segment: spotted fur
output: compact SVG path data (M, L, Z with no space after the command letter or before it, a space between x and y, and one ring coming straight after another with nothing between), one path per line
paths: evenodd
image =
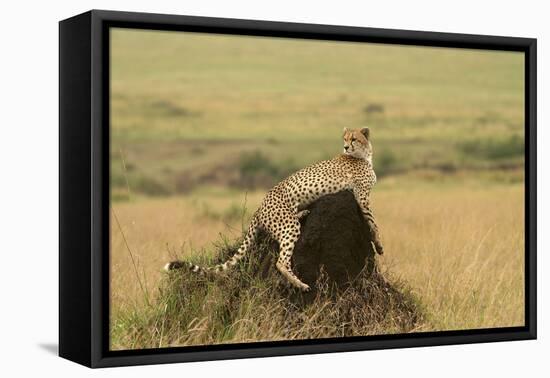
M260 228L266 230L279 244L279 257L276 263L277 268L293 286L305 291L309 291L309 286L301 281L293 272L291 266L291 259L295 245L300 235L300 219L308 214L307 206L322 196L344 190L352 191L368 224L376 251L382 255L383 248L379 238L378 229L369 205L369 194L376 182L376 177L372 163L372 149L369 128L352 130L345 128L344 133L344 152L335 158L317 163L298 171L279 183L268 192L260 206L253 216L244 240L237 252L227 261L212 268L204 269L194 264L177 261L166 264L168 270L187 267L193 272L222 271L236 264L247 252L253 243Z

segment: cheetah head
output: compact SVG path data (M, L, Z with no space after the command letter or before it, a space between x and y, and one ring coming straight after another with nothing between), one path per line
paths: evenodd
M373 154L372 146L370 140L370 132L369 128L356 129L352 129L344 128L344 133L343 137L344 141L344 154L350 156L361 159L372 161L372 152Z

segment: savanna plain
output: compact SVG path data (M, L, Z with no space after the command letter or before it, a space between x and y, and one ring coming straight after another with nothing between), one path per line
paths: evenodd
M351 43L116 29L111 31L111 129L110 158L111 200L110 301L111 349L123 349L414 332L520 326L524 324L524 59L521 53L475 50ZM175 257L211 265L237 244L251 216L270 187L299 168L342 152L341 129L370 126L374 150L374 164L379 180L370 197L386 250L376 261L385 283L370 289L367 300L357 290L334 297L320 295L314 305L295 309L278 290L277 277L265 281L248 275L246 266L237 267L235 275L210 279L161 271L164 264Z

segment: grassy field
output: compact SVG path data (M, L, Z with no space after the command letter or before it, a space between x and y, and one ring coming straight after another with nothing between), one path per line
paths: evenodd
M522 325L524 320L523 229L523 189L521 185L494 184L487 187L470 183L461 186L435 187L419 184L412 188L403 188L409 180L395 178L372 197L386 247L386 254L379 259L380 267L406 286L423 305L425 318L416 326L415 331L462 329L513 326ZM241 232L240 215L230 215L224 218L224 214L233 214L238 195L232 198L220 198L214 193L201 199L180 197L144 200L114 206L121 228L115 224L112 236L112 313L115 329L123 329L113 333L113 348L126 348L132 343L128 315L134 320L144 317L141 322L150 321L149 313L158 309L148 307L145 302L154 303L159 294L159 284L166 275L159 270L165 262L174 258L174 254L194 260L199 255L206 255L206 261L217 252L216 244L224 244L220 234L231 240L239 239ZM138 333L143 344L134 346L170 345L170 338L165 337L164 345L153 332L145 342L142 338L152 330L146 327ZM188 341L232 342L247 339L223 338L212 340L200 338ZM173 336L176 341L184 337L190 325L186 323ZM216 204L220 213L205 212L201 203ZM284 329L277 333L264 333L261 340L280 339ZM128 241L137 265L135 269L122 236L121 229ZM260 198L259 192L247 196L251 210ZM240 309L244 320L247 316L247 305ZM218 282L213 289L223 290L224 285ZM144 284L144 290L137 283L139 278Z
M387 279L415 303L420 314L414 323L397 321L402 316L401 309L390 306L384 319L369 319L373 303L364 303L364 323L354 324L346 334L366 334L513 326L523 324L523 220L524 180L523 55L516 53L222 36L115 30L112 35L111 131L111 347L117 349L342 335L342 305L320 301L317 307L326 309L325 316L310 310L292 314L264 282L248 282L240 298L255 298L227 304L237 316L226 318L195 303L175 303L174 278L161 273L161 267L175 255L210 260L219 254L219 243L236 241L267 189L287 174L312 162L333 156L341 151L341 128L370 126L373 136L375 168L380 179L371 196L387 252L378 262ZM231 283L214 282L195 291L210 304L224 301L223 289L238 289L238 280ZM294 318L286 329L277 326ZM259 327L262 319L271 326ZM198 287L187 281L183 287Z

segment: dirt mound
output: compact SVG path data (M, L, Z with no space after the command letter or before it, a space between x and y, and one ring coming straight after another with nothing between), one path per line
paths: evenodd
M294 259L295 268L300 277L309 284L313 284L319 277L320 270L323 266L329 279L340 286L345 286L356 277L364 269L372 273L375 252L372 246L367 222L365 221L352 193L346 191L340 193L326 196L317 201L309 207L310 213L303 221L301 236L295 248Z
M310 213L302 222L302 232L293 256L293 264L296 274L313 288L311 292L303 293L291 287L274 266L278 253L278 244L262 233L248 255L229 272L213 275L197 275L185 269L171 271L161 285L153 313L148 315L142 327L133 327L135 334L132 340L138 337L154 346L159 335L150 334L151 324L163 324L166 345L199 345L256 341L304 339L398 333L409 332L421 326L424 321L421 305L407 286L388 271L381 272L376 268L375 255L369 239L369 230L351 192L344 192L333 195L327 195L310 206ZM241 241L224 239L216 248L215 258L197 254L191 263L207 266L224 261L236 252Z

